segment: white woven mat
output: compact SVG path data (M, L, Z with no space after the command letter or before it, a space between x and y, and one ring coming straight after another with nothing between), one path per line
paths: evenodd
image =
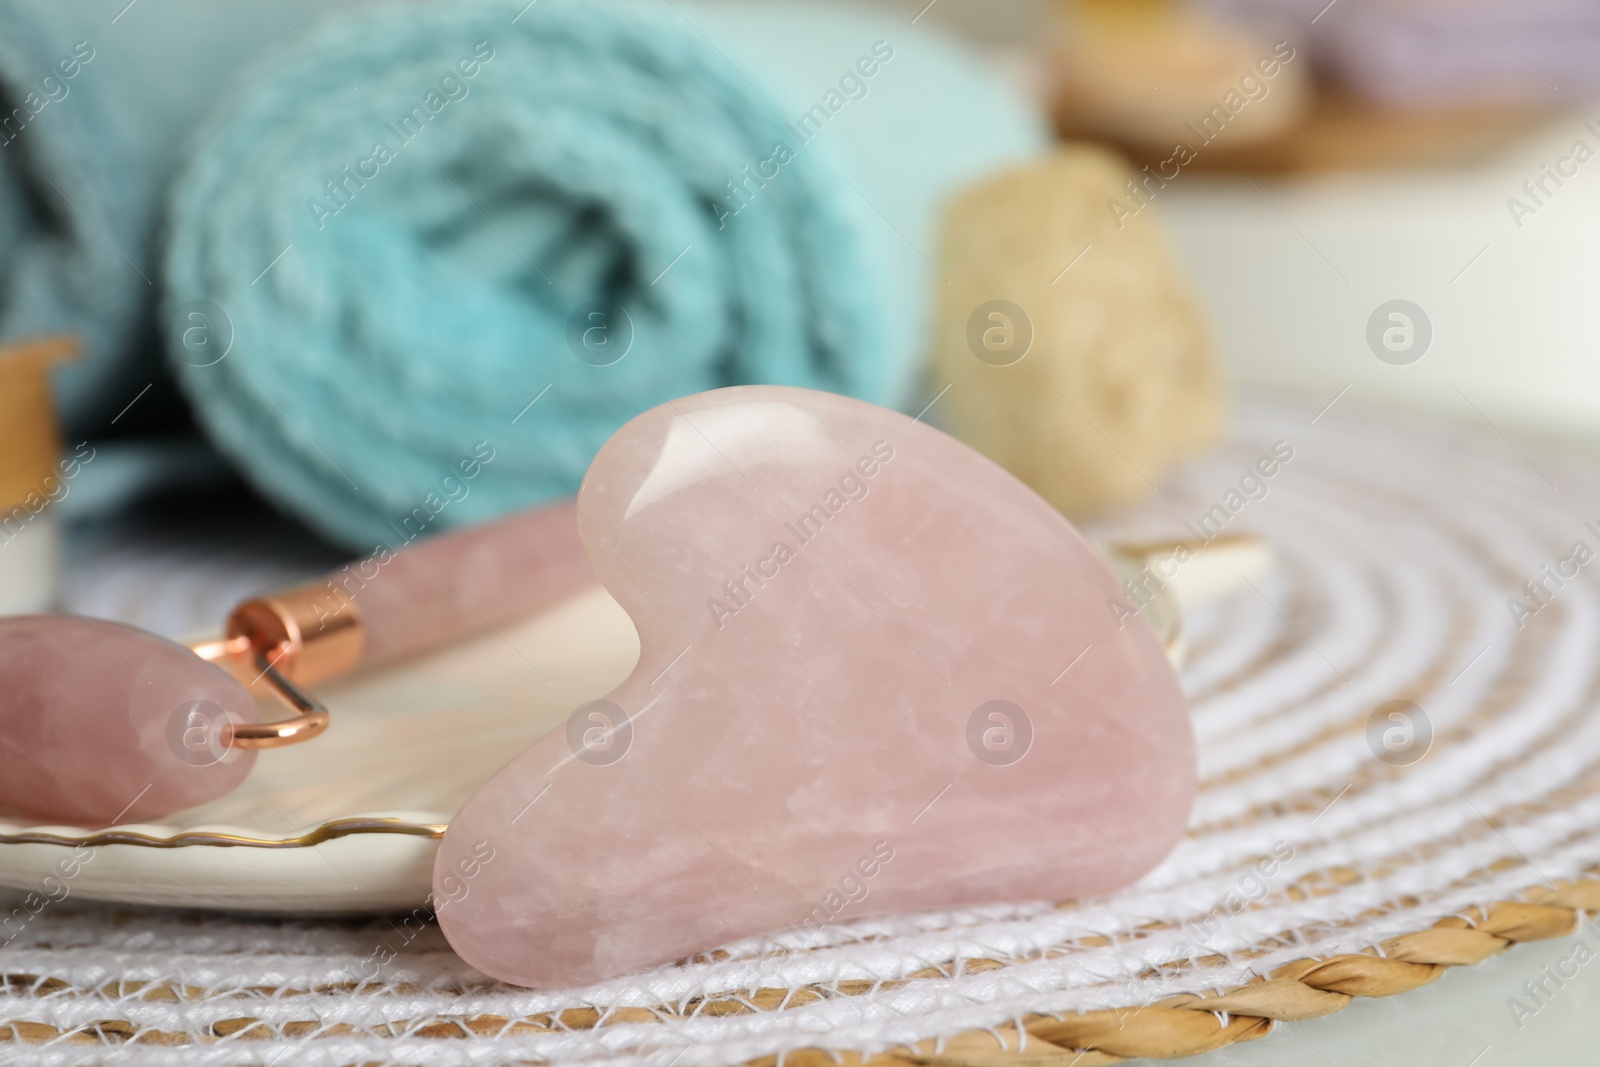
M1588 467L1529 452L1498 435L1398 429L1378 420L1259 408L1244 411L1236 441L1107 534L1168 538L1217 504L1242 501L1226 529L1267 534L1282 556L1279 571L1191 622L1192 657L1184 673L1201 745L1202 788L1189 836L1167 862L1116 897L1059 907L1047 902L828 925L829 946L782 955L783 943L750 941L684 964L582 990L541 994L492 984L459 962L432 925L411 939L391 921L289 923L56 905L0 951L0 1022L28 1021L34 1042L0 1041L0 1061L48 1064L475 1064L513 1061L725 1065L806 1048L877 1051L1044 1014L1148 1004L1174 994L1232 987L1288 962L1358 950L1600 865L1596 648L1600 648L1599 558L1559 588L1521 629L1506 601L1583 542L1600 552L1600 481ZM1375 708L1397 699L1413 701L1412 728L1432 727L1428 756L1410 764L1398 719L1367 728ZM1276 440L1295 450L1258 499L1226 495ZM397 953L376 982L355 984L365 962L384 944Z

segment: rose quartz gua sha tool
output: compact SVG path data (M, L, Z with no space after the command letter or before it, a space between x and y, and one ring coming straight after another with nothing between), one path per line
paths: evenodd
M1038 495L975 451L916 420L851 399L794 388L750 386L690 396L647 412L620 429L593 461L578 497L579 530L600 580L636 623L642 651L630 678L514 759L468 801L449 825L435 867L436 887L467 863L477 872L470 894L438 914L451 945L470 963L500 980L535 987L575 986L688 956L741 937L881 913L1105 893L1131 883L1166 855L1184 831L1197 781L1191 722L1175 674L1153 632L1139 621L1120 626L1106 604L1124 592L1096 551ZM492 865L471 862L485 841L496 851Z
M413 656L554 603L594 582L578 536L571 502L562 502L378 554L315 582L244 602L230 614L223 638L186 647L128 625L76 616L0 617L0 806L66 822L94 825L151 818L219 798L241 785L253 766L257 750L308 741L329 727L329 713L300 687L347 671ZM297 714L288 720L261 724L250 687L265 688Z

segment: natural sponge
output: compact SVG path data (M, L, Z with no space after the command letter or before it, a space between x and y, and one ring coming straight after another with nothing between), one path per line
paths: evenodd
M1136 176L1117 156L1098 148L1072 147L991 177L961 194L946 211L940 248L942 276L933 388L949 387L940 404L940 420L963 440L1005 467L1070 517L1082 517L1131 500L1148 490L1173 462L1217 437L1223 424L1223 388L1203 321L1149 207L1153 191L1130 185Z

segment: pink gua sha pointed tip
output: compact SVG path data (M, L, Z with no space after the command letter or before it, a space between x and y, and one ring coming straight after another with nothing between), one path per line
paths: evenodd
M470 964L503 981L534 987L570 987L672 961L745 936L888 912L1107 893L1132 882L1166 855L1184 831L1197 781L1192 729L1175 674L1147 625L1119 625L1106 604L1123 590L1093 549L1034 492L973 450L920 422L852 399L802 389L750 386L690 396L640 415L609 440L590 467L577 504L581 533L600 580L633 619L642 640L639 664L624 684L515 758L467 802L449 825L435 867L435 904L448 941Z
M56 822L95 825L135 822L217 799L240 785L253 767L256 751L227 746L222 727L230 717L235 724L258 722L256 703L241 683L179 644L124 624L73 616L17 616L0 619L0 807Z

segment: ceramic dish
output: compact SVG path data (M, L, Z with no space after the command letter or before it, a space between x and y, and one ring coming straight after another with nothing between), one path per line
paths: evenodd
M0 888L45 892L51 876L72 867L71 892L84 899L290 915L382 912L417 906L428 897L438 839L458 806L513 755L564 721L579 704L603 695L629 675L638 655L637 635L627 615L604 591L596 587L537 617L396 668L355 676L317 688L333 719L327 733L312 743L261 753L247 783L228 797L151 823L99 828L38 825L0 811ZM1182 652L1180 608L1232 588L1266 564L1266 550L1257 543L1219 540L1195 565L1186 566L1143 612L1176 660ZM1167 546L1141 546L1107 553L1128 578Z

